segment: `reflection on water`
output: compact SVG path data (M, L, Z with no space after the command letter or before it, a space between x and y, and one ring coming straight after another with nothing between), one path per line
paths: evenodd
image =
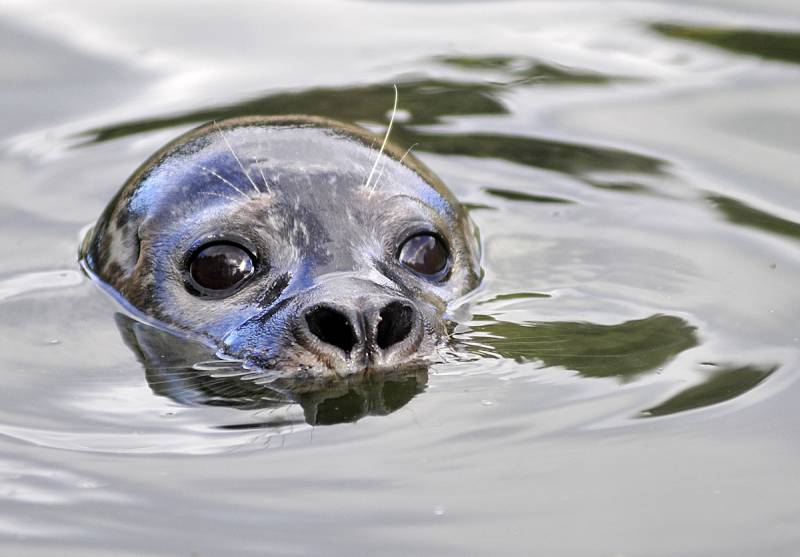
M405 405L416 395L424 391L428 376L424 369L398 371L392 374L301 378L272 377L263 371L251 372L242 368L240 362L217 359L213 350L203 345L136 321L122 314L116 314L117 324L126 344L135 354L145 369L148 384L155 394L167 397L182 404L225 407L243 410L277 409L297 403L302 407L305 420L309 425L328 425L356 421L368 415L387 415ZM286 426L289 422L279 413L277 419L245 424L227 424L219 428L237 430Z
M664 402L642 412L641 416L662 416L704 407L730 400L756 387L776 370L777 366L758 367L754 366L723 368L715 371L699 385L690 387L678 393Z
M775 234L795 239L800 239L800 223L781 218L749 206L741 201L720 195L714 195L707 198L725 217L731 223L758 229L764 232Z
M387 110L391 108L394 91L392 84L382 84L336 88L317 88L301 91L276 93L236 103L196 110L181 114L111 125L86 132L92 141L99 142L159 129L247 115L279 115L309 113L309 107L314 107L314 113L346 122L388 122ZM397 85L400 102L397 108L408 113L403 122L396 122L397 129L408 125L438 124L443 116L494 114L507 114L507 110L496 96L497 86L480 82L461 82L431 79L399 81Z
M425 390L428 380L427 370L421 369L369 376L299 378L273 377L263 371L251 372L242 368L239 361L218 360L211 348L117 314L117 324L126 343L144 367L148 384L155 393L185 405L204 405L250 410L279 409L296 403L302 407L305 422L311 425L330 425L357 421L369 415L387 415L404 406ZM476 355L507 358L520 362L534 361L546 366L575 371L583 377L600 378L616 377L625 383L643 374L660 371L674 357L698 344L695 328L676 316L658 315L613 325L603 325L581 322L514 323L494 320L487 316L475 315L472 330L455 337ZM641 416L662 416L723 402L750 391L778 368L745 367L717 369L700 384L689 387L657 406L641 411ZM217 426L224 431L282 427L297 422L281 414L275 414L266 420ZM548 297L539 292L497 295L492 302Z
M485 57L459 57L441 56L436 58L442 63L471 70L491 69L501 70L511 78L508 83L483 81L459 81L435 79L398 80L397 85L403 118L398 127L440 123L443 116L507 114L508 110L498 97L505 87L526 85L605 84L614 80L611 76L551 65L533 59L503 56ZM232 104L192 111L187 113L108 126L86 132L95 141L103 141L161 128L247 115L270 115L307 113L314 106L314 113L349 122L369 121L386 123L394 87L389 83L342 88L318 88L297 92L277 93Z
M664 171L665 163L654 158L624 150L540 138L473 133L433 135L407 132L401 125L397 132L393 132L393 137L405 143L418 143L418 150L434 152L440 154L469 156L477 158L495 158L541 169L562 172L591 183L584 175L591 172L610 171L638 174L659 174Z
M744 28L729 28L709 26L696 26L665 23L657 23L650 26L653 30L667 37L690 40L703 43L728 50L735 53L754 55L766 59L794 63L800 63L800 33L750 29Z
M485 192L490 195L512 201L524 201L536 203L566 204L573 203L569 200L556 197L530 194L497 188L483 188Z
M665 163L655 158L623 150L542 138L480 133L427 133L414 126L440 123L443 117L478 115L505 114L509 111L499 99L498 86L490 83L431 80L398 82L399 101L398 108L404 115L403 122L395 121L392 133L392 141L405 149L412 146L418 151L427 151L439 154L501 159L528 166L565 173L584 179L592 186L595 182L582 175L597 171L657 174L664 172ZM346 122L388 122L387 107L391 107L394 91L391 83L333 89L321 88L289 93L277 93L234 104L208 108L177 115L108 126L86 132L94 143L158 129L246 115L274 115L303 113L313 106L315 113Z
M624 381L628 381L643 373L656 370L683 351L696 346L698 341L693 327L678 317L665 315L656 315L614 325L602 325L580 322L513 323L500 321L476 322L473 333L468 336L467 344L480 353L487 351L521 362L528 361L539 361L548 366L559 366L576 371L584 377L616 377Z
M508 85L526 85L530 84L545 85L549 84L562 85L589 84L594 85L605 84L622 79L616 77L569 67L553 65L533 58L497 55L499 56L441 56L437 59L445 64L473 71L478 70L485 70L500 71L508 77L507 81L502 83Z
M699 345L696 329L678 316L655 315L614 325L601 325L583 322L559 322L517 323L495 320L488 316L476 315L471 332L461 334L460 338L471 351L484 356L494 355L520 362L537 362L544 366L565 368L588 378L617 378L625 384L647 373L660 373L669 362L683 352ZM713 405L730 400L755 388L779 367L775 365L762 366L752 365L733 367L719 367L705 362L704 367L714 366L713 372L707 373L701 383L685 388L664 402L640 412L641 417L663 416ZM514 295L497 296L494 301L521 299L532 296L528 294Z

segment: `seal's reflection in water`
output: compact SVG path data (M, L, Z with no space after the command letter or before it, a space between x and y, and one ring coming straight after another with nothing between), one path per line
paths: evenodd
M387 415L401 408L427 388L428 370L423 367L346 376L277 376L269 372L244 369L239 360L221 360L205 345L137 321L123 314L116 314L116 321L123 338L145 368L147 381L154 393L188 406L216 406L246 410L277 409L296 404L302 407L304 421L311 425L329 425L356 421L368 415ZM578 377L589 379L615 379L624 384L655 372L682 352L698 345L695 327L675 316L657 315L613 325L603 325L581 322L561 322L518 324L494 320L484 315L475 315L471 331L453 336L455 354L461 351L465 357L509 358L518 361L537 361L544 367L559 367L577 372ZM709 406L735 398L751 390L778 369L773 363L743 364L704 362L700 382L688 386L656 406L641 409L637 417L661 416ZM247 429L275 427L298 421L289 417L277 420L218 426L222 429Z
M235 408L243 410L276 409L294 404L300 404L306 422L311 425L329 425L356 421L368 415L387 415L406 405L415 396L425 390L428 378L427 370L423 368L398 370L393 372L368 375L360 374L346 377L276 378L264 372L251 372L242 368L240 362L217 359L213 350L201 344L140 322L122 314L116 314L116 321L125 343L135 354L145 369L148 384L155 394L167 397L179 403L191 406L203 405ZM283 422L264 422L219 426L223 429L240 429L281 426Z

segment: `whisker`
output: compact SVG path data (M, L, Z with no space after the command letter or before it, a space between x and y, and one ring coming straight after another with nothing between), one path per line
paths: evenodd
M213 170L212 170L202 165L201 164L200 168L217 178L233 189L238 193L244 197L249 200L251 198L238 188L231 182Z
M369 149L370 151L374 149L375 149L375 141L373 140L370 141ZM368 172L367 172L364 178L364 183L362 187L366 187L367 181L367 175L370 173Z
M381 178L386 167L386 160L384 159L383 163L376 179L374 183L373 191L377 190L377 188L380 183ZM399 160L399 163L402 164L405 159L410 153L411 151L418 143L414 143L412 146L407 149L403 155Z
M398 88L395 83L393 86L395 94L394 102L391 117L382 144L364 187L368 188L373 175L377 167L379 161L385 150L386 145L391 132L396 113L399 96ZM370 197L375 189L374 188L369 193Z
M178 365L174 366L148 366L147 369L154 372L165 372L171 375L196 375L197 371L193 369L188 365Z
M386 161L384 160L379 172L378 175L375 180L374 185L370 193L370 194L377 189L378 184L379 184L384 171L386 166Z
M399 163L402 164L406 158L411 152L414 147L418 145L418 143L414 143L407 149L403 156L399 159Z
M206 376L198 374L177 374L169 373L165 378L156 380L152 379L147 382L151 386L155 386L168 385L174 383L183 385L185 379L194 379L202 382L201 386L207 388L223 389L242 388L230 378L210 378ZM185 390L195 390L191 387L186 387Z
M260 162L254 154L253 159L257 166L260 174L263 180L267 193L271 195L272 193L269 183L266 177L262 166Z
M260 194L261 192L244 167L239 158L236 154L230 143L225 135L222 130L215 121L213 123L225 143L244 174L253 187L256 193Z

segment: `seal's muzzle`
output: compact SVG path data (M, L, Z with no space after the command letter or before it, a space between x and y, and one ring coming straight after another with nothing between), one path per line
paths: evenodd
M299 344L333 367L384 368L401 362L416 351L422 339L423 327L421 314L409 300L373 295L338 300L334 303L315 304L303 311L294 330Z

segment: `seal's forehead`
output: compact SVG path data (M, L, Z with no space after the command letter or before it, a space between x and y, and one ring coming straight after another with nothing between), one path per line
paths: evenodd
M429 184L413 171L385 154L379 158L378 145L368 145L363 139L333 128L310 126L247 125L227 128L212 127L169 150L142 173L130 196L132 211L142 214L151 214L159 208L173 212L196 209L202 205L238 202L265 195L278 197L289 195L295 198L309 195L328 197L364 195L378 199L396 195L413 195L437 212L453 213L453 203L446 194Z

